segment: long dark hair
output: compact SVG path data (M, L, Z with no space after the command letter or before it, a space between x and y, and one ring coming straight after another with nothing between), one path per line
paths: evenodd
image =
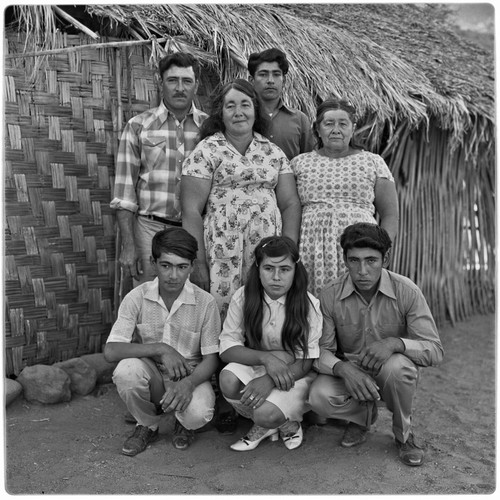
M248 347L260 350L262 338L262 324L264 313L264 291L259 274L259 267L265 257L290 257L295 264L295 271L292 285L286 296L285 317L281 336L283 349L292 352L294 357L299 349L303 352L303 357L307 359L308 351L309 326L308 318L310 302L307 292L308 277L304 266L300 260L298 247L290 238L283 236L274 236L263 238L254 250L254 262L247 276L245 287L245 299L243 311L244 325Z
M224 98L230 90L234 89L245 94L251 98L255 112L255 120L253 126L253 131L265 135L268 129L268 122L261 114L259 101L252 85L247 80L241 79L236 80L217 86L211 97L212 102L210 115L203 123L200 129L200 140L216 133L225 131L225 126L223 120L223 114Z

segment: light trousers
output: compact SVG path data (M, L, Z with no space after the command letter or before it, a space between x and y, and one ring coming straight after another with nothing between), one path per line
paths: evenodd
M121 398L125 403L128 410L136 420L138 424L155 429L159 426L161 415L157 415L156 408L165 392L163 376L152 359L148 358L128 358L120 361L113 372L113 381ZM183 412L175 411L175 417L185 428L194 430L202 427L212 420L214 412L215 395L209 380L195 387L193 393L192 400Z
M402 442L406 442L411 429L412 406L417 387L419 375L419 368L407 357L398 353L391 356L376 375L367 372L375 381L378 385L381 398L392 413L392 427L395 437ZM368 427L371 423L371 414L373 410L373 405L358 401L348 393L343 379L330 375L320 374L312 384L309 395L309 403L313 411L324 417L344 420Z

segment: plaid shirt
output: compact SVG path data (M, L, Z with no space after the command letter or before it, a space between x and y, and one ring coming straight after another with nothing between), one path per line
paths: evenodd
M136 287L125 296L119 308L118 317L111 330L107 342L164 343L168 344L185 357L192 366L196 366L202 360L202 356L219 352L220 316L215 300L211 295L187 280L182 291L168 311L159 293L158 277Z
M172 220L180 220L180 183L182 163L194 148L198 141L199 127L208 116L193 105L183 121L179 122L162 101L160 106L146 111L130 119L122 133L116 160L116 173L114 189L114 197L110 204L112 209L124 209L144 215L154 215Z

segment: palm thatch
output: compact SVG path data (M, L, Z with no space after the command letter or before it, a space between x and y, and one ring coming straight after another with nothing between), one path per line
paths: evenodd
M282 47L291 62L284 95L289 105L298 107L314 118L317 103L331 95L348 97L359 111L359 138L369 149L383 154L395 177L400 201L400 235L395 247L392 268L414 279L422 288L438 321L462 319L473 313L491 311L494 306L495 209L494 80L493 56L480 47L460 39L446 24L450 11L443 4L227 4L191 4L183 5L89 5L85 7L27 6L15 7L13 30L6 51L7 103L20 102L17 107L7 104L7 133L12 150L30 143L14 114L30 114L30 121L43 120L45 90L51 96L60 90L62 107L50 109L66 117L64 107L87 101L92 110L73 110L72 128L80 126L76 117L81 115L87 128L75 141L83 151L89 136L90 115L102 117L102 138L112 131L106 152L113 154L122 125L130 116L158 103L159 95L154 79L154 65L163 54L183 49L195 53L204 64L204 95L200 97L202 107L208 106L208 93L217 81L247 76L246 63L249 53L273 46ZM16 187L17 196L31 200L37 191L23 188L27 167L14 153L9 157L7 185ZM15 332L26 332L21 315L11 314ZM63 150L68 148L68 139L52 125L51 141L61 137ZM75 199L87 196L81 189L66 188ZM15 241L18 220L8 215ZM65 158L52 162L72 171ZM9 278L21 279L11 263ZM109 185L113 183L113 165L108 165ZM30 250L31 236L23 234L26 249ZM64 118L53 115L51 124L60 124ZM73 182L56 177L53 183ZM86 159L80 150L77 164ZM97 168L91 156L89 170ZM22 277L22 284L30 283L30 277ZM108 250L107 262L115 256ZM110 270L109 281L117 280ZM100 187L106 185L101 174ZM104 201L100 209L107 214Z

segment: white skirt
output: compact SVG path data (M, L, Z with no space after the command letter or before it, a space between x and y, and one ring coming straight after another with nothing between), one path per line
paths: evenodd
M310 386L318 374L311 369L303 378L296 380L294 386L288 391L284 391L274 388L266 399L266 400L278 407L288 420L293 421L301 422L303 414L311 409L306 401L308 397ZM265 366L260 365L250 366L232 362L225 366L223 370L231 371L242 383L246 385L252 380L266 374Z

